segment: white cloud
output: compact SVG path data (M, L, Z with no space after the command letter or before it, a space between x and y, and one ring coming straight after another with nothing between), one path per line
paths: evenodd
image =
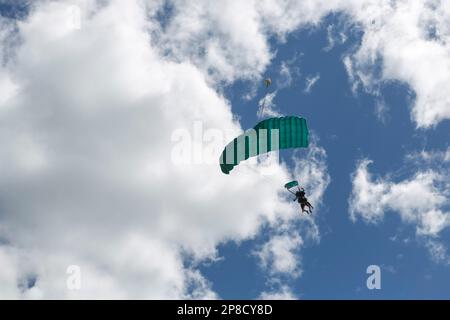
M277 94L277 91L275 91L271 93L267 93L258 103L258 108L257 115L259 118L270 117L278 117L283 115L277 110L277 109L276 105L273 100L274 100Z
M158 34L159 43L176 59L183 60L187 57L216 80L231 82L238 78L255 79L262 73L272 57L270 51L265 34L261 32L261 18L254 1L223 1L211 2L206 0L194 1L179 0L173 1L174 13L165 29L154 30Z
M8 101L9 100L16 95L17 91L17 87L12 80L8 77L8 73L7 72L3 73L0 68L1 75L0 73L0 86L2 94L0 97L0 104L1 106L5 106Z
M287 87L288 87L292 84L293 78L290 66L285 62L283 61L280 68L280 78L278 82L278 87L282 88Z
M266 300L297 300L297 297L293 291L287 286L281 286L278 290L266 291L262 293L261 294L259 298L259 299Z
M432 258L436 263L440 263L448 265L450 265L450 257L449 257L447 248L442 242L431 239L426 242L426 246L428 249Z
M298 52L289 59L282 61L280 67L279 72L279 76L276 82L277 89L289 88L300 74L300 69L298 65L300 64L300 59L303 54Z
M364 160L359 163L355 172L352 177L353 190L349 202L350 216L353 221L360 218L369 223L377 223L381 221L387 211L397 212L405 223L412 224L416 229L416 234L419 238L423 238L433 257L441 256L444 251L438 239L442 231L450 226L450 213L448 209L448 192L447 188L450 181L450 175L447 168L441 168L433 165L426 168L418 165L419 171L410 178L399 182L394 182L386 178L374 179L368 170L370 160ZM438 157L438 152L434 157Z
M353 189L352 190L352 195L350 199L350 212L352 220L355 221L359 214L365 221L372 222L376 222L380 220L384 217L384 207L382 201L383 196L388 192L388 186L384 183L372 182L372 178L366 167L372 162L368 160L365 160L360 162L355 173L354 174L352 180Z
M354 175L352 180L353 186L352 195L350 199L350 213L353 221L359 216L368 222L376 222L381 220L384 216L385 211L390 210L398 212L404 222L417 223L417 233L425 235L435 236L442 230L448 226L450 222L448 212L443 211L447 201L444 190L440 190L437 186L443 177L437 173L432 171L420 172L410 179L396 183L380 179L374 181L368 170L368 165L372 162L365 160L360 162Z
M364 33L361 45L352 57L353 73L366 89L375 91L380 81L397 80L407 84L416 92L416 98L412 110L412 117L418 127L427 127L435 125L441 121L450 118L449 73L447 71L450 65L450 29L448 25L450 18L449 1L432 2L425 1L353 1L349 11L355 20L361 27ZM435 30L435 35L429 36L430 28Z
M353 94L356 94L358 89L360 79L361 80L363 76L364 75L357 76L356 73L357 71L354 70L354 68L352 60L349 56L344 56L342 61L346 69L347 74L349 78L349 80L351 84L351 89Z
M438 150L426 151L428 150L423 150L419 152L411 153L406 155L407 160L417 166L423 166L424 164L428 166L433 165L440 165L447 166L447 162L450 162L450 146L444 151Z
M375 105L375 114L378 119L381 123L386 123L388 116L389 108L385 101L379 100L378 100Z
M263 267L268 270L271 274L286 273L295 278L301 274L299 263L300 263L299 258L296 254L303 244L303 241L299 234L295 233L293 234L286 234L273 236L269 241L265 243L262 247L256 254L259 258Z
M345 43L347 40L347 36L344 31L339 31L340 27L332 24L328 26L327 25L326 31L327 29L327 45L324 49L324 51L329 51L333 49L336 45L336 44L340 45Z
M314 85L318 82L320 78L320 74L315 74L317 75L311 76L313 75L306 77L304 92L304 93L309 94L311 91Z
M190 256L197 264L216 256L216 245L228 241L238 241L254 237L264 223L297 217L296 209L281 196L280 189L289 176L285 166L275 165L269 177L258 174L257 166L239 166L228 176L221 174L218 163L176 165L171 158L173 131L184 128L190 131L194 122L200 120L204 127L237 134L243 131L233 119L228 102L216 92L202 70L182 54L178 62L161 55L162 50L150 41L148 32L154 22L146 20L139 2L115 0L98 7L92 2L83 2L81 29L64 26L54 29L55 20L61 22L67 10L66 2L40 2L27 19L18 23L18 33L13 34L22 40L14 58L8 64L7 75L19 90L1 103L0 110L0 201L3 209L0 214L1 238L8 240L0 245L2 268L0 272L1 295L5 298L212 298L217 296L211 289L209 282L192 266L185 265L184 257ZM69 291L66 287L68 265L80 265L82 277L82 290ZM18 288L17 283L31 275L35 278L34 286ZM193 136L195 146L204 146L203 137ZM235 44L241 40L237 30L231 31ZM225 59L238 71L240 64L234 65L232 56ZM184 25L186 32L196 25ZM218 141L222 147L227 141Z
M15 251L11 248L0 246L0 265L2 266L0 274L0 299L14 299L20 297L20 291L17 285L17 279L19 278L18 271L17 257Z
M333 34L334 28L334 26L333 25L329 25L327 28L327 45L324 49L325 51L329 51L334 48L335 44L335 38Z

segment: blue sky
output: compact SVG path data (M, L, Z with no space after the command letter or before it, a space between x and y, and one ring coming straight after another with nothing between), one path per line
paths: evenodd
M56 298L132 298L167 299L192 298L255 299L259 298L310 299L449 299L450 263L448 252L450 217L450 111L450 32L446 23L450 15L445 4L429 6L426 1L400 3L367 0L318 2L309 7L304 1L219 2L206 6L203 0L193 1L41 1L30 8L27 2L0 1L0 146L0 266L0 298L27 299ZM259 122L258 103L267 94L274 94L272 109L280 114L306 117L312 138L310 150L281 151L282 164L275 164L273 176L262 175L257 164L237 167L228 177L221 173L217 161L184 161L176 149L192 154L199 150L215 159L227 141L213 141L210 148L192 132L196 122L220 135L231 130L235 135ZM315 210L311 218L300 215L299 207L281 187L293 176L313 195ZM381 291L366 288L368 265L381 267ZM74 291L66 286L70 266L80 267L83 285ZM266 90L262 79L272 78L272 85Z
M307 299L447 299L450 293L447 284L450 279L450 270L445 266L434 264L425 248L414 240L407 244L391 241L394 236L414 239L415 228L403 225L399 218L388 212L383 222L375 226L358 221L354 224L349 218L348 199L352 189L351 176L359 159L368 157L373 160L372 171L374 175L384 175L389 172L396 172L395 182L415 172L418 168L404 165L405 154L426 150L445 149L448 145L450 125L447 121L430 130L417 130L411 120L409 111L412 92L407 85L397 82L383 84L380 94L388 108L384 122L376 117L375 106L378 98L360 91L353 95L342 57L361 42L361 34L354 31L346 42L329 50L324 50L327 46L327 27L345 18L330 14L319 27L299 31L289 37L285 43L271 42L278 52L265 74L277 80L281 63L299 56L294 64L300 70L291 87L280 90L275 102L282 114L289 115L299 115L307 118L310 129L319 137L321 146L326 150L328 157L327 163L331 178L331 183L326 191L317 222L322 232L321 244L312 244L302 251L304 275L299 279L289 280L290 284ZM237 246L233 244L221 246L220 253L224 260L203 270L214 284L214 288L225 298L253 298L263 287L267 279L258 267L257 259L249 253L254 245L264 240L264 235ZM250 127L256 122L255 109L264 89L261 85L256 97L250 101L243 101L237 92L245 91L242 84L237 84L226 91L232 102L234 112L241 116L243 127ZM372 264L380 265L382 270L382 290L368 290L365 284L367 278L366 267ZM320 73L320 78L308 95L303 92L306 77ZM448 242L449 236L447 231L442 238ZM288 160L289 154L284 155Z

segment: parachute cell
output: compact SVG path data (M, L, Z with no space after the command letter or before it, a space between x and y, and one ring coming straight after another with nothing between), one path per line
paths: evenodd
M224 149L220 157L220 166L223 173L228 174L238 164L242 161L254 156L281 149L308 147L308 138L309 134L306 121L304 118L292 116L287 117L273 118L267 119L258 123L254 128L247 131L243 134L233 139Z

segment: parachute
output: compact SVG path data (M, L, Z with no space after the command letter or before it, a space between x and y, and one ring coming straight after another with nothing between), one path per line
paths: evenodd
M298 181L294 180L294 181L289 182L284 185L284 186L286 189L290 189L296 186L298 186Z
M281 149L308 147L309 141L308 139L309 135L307 124L304 118L293 116L286 116L288 117L269 118L258 123L254 128L249 130L232 140L224 149L220 157L220 165L221 171L225 174L229 174L232 169L242 161L254 156Z
M295 192L291 191L290 189L294 187L299 185L297 180L293 180L295 181L291 181L285 184L284 186L287 190L288 191L293 194L296 195Z

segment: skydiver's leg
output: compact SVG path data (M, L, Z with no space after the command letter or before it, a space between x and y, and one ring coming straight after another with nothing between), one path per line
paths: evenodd
M301 205L302 213L306 211L304 209L305 205L304 203L303 203L299 204Z
M308 213L312 213L312 211L310 203L307 201L305 201L304 204L306 205L308 209Z

